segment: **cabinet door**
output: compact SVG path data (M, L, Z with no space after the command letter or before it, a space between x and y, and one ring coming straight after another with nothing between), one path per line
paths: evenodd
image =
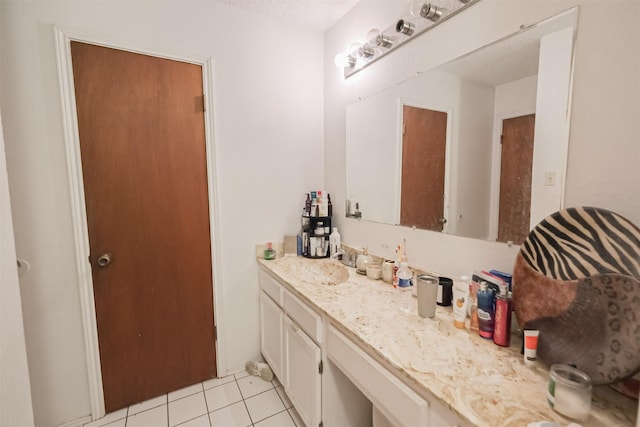
M285 316L285 371L286 383L284 383L285 389L301 418L307 427L314 427L319 425L321 421L321 376L320 372L321 350L292 320Z
M285 385L286 380L283 374L283 321L284 315L282 310L265 292L261 291L260 296L260 330L261 350L262 354L278 379Z

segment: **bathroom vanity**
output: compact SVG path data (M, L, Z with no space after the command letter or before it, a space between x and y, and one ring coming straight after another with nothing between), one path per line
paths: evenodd
M549 420L563 427L572 421L552 411L546 401L548 370L540 361L533 368L525 367L520 352L520 341L515 335L510 348L501 348L469 331L454 328L451 307L438 307L434 319L418 317L416 301L412 291L401 291L379 280L370 280L335 260L312 260L299 257L285 257L270 261L259 259L261 346L263 355L281 382L301 417L308 427L321 425L328 426L390 425L399 426L525 426L531 422ZM622 396L605 386L595 388L590 417L582 426L634 426L638 402Z

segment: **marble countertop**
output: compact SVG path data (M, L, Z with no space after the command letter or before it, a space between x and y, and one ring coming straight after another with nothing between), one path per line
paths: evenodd
M325 314L333 324L365 351L373 356L402 381L427 399L438 399L469 424L477 426L525 426L529 423L545 420L554 422L560 426L566 426L573 421L556 413L547 403L548 368L538 361L533 367L525 366L520 351L521 340L514 334L510 348L500 347L474 333L453 327L452 307L437 307L435 318L425 319L418 316L416 300L411 291L399 290L380 280L371 280L347 267L349 278L338 285L318 284L312 276L304 277L305 265L314 271L315 263L331 263L342 266L339 261L326 259L316 260L287 256L272 261L258 260L270 273L284 281L287 288L317 311ZM637 410L637 401L623 396L606 386L594 387L590 418L580 423L584 426L634 426Z

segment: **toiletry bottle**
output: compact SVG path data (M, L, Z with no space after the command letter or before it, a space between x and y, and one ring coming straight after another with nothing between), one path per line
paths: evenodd
M311 201L310 194L308 193L306 193L306 198L305 202L304 215L306 216L310 216L311 210Z
M333 227L332 233L331 233L329 237L330 247L330 255L332 256L337 253L341 246L341 237L338 231L338 227Z
M324 216L324 207L323 209L324 201L322 195L322 191L318 190L317 193L317 202L318 214L315 216Z
M332 203L331 199L330 194L327 194L327 216L332 216Z
M494 291L488 287L486 282L480 282L480 289L477 293L478 319L479 321L479 335L484 338L491 339L493 338L495 319L495 298Z
M267 247L264 251L264 259L267 260L274 260L276 257L276 253L272 246L272 242L267 242Z
M393 275L393 286L396 287L398 286L398 279L397 272L400 267L401 259L401 247L399 244L396 248L396 258L394 262Z
M318 202L317 195L316 191L312 191L311 194L310 216L319 216L318 211Z
M470 331L474 332L478 332L479 330L478 308L476 290L473 284L473 282L469 282L469 309L470 327Z
M412 281L413 275L411 271L408 266L408 264L404 259L401 263L400 267L397 272L398 280L398 288L407 288L412 286Z
M494 343L500 346L506 347L510 347L511 328L512 306L512 301L510 293L508 292L504 295L499 295L496 297L495 308L495 319L493 339Z

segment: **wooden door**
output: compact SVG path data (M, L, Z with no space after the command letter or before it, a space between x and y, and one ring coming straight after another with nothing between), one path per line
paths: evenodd
M403 105L403 112L401 207L400 224L406 226L416 226L417 228L438 231L443 231L444 220L444 181L446 149L447 113Z
M501 242L511 241L520 245L528 235L530 223L531 191L534 133L535 123L535 114L532 114L503 120L501 158L498 236L497 240Z
M205 147L202 74L201 66L76 42L71 46L90 249L105 407L107 412L216 376L211 252ZM112 259L106 266L99 266L100 256L106 265L105 253Z

